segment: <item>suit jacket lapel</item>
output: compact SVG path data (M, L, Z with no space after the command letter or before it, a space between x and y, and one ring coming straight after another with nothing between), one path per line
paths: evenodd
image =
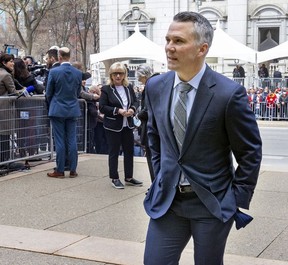
M182 156L188 148L194 136L207 109L212 98L213 98L214 92L213 92L209 89L216 84L215 83L211 77L211 72L210 74L208 73L212 71L207 65L207 68L201 80L196 94L191 112L189 118L186 130L186 135L183 143L183 147L181 153Z
M178 153L178 148L174 134L173 129L172 123L171 122L170 115L171 105L173 97L173 86L174 84L175 72L173 71L169 72L167 77L163 82L163 89L159 89L162 90L161 95L158 95L161 97L163 105L162 103L161 105L163 113L164 123L164 124L168 125L166 130L169 139L175 152Z

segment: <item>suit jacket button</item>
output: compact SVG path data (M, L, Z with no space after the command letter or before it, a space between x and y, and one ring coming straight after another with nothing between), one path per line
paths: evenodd
M181 165L182 164L182 160L180 160L177 162Z

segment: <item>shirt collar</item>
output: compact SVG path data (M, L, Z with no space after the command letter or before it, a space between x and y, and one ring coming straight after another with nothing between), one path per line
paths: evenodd
M204 63L201 69L192 79L187 82L188 83L193 87L194 87L195 90L197 90L200 82L203 76L206 69L206 64ZM174 89L178 84L182 82L179 77L176 71L175 75L174 86L173 85Z

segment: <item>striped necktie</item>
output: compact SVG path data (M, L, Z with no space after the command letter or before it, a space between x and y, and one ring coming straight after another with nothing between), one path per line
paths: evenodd
M175 105L174 114L174 133L178 146L180 152L181 152L182 146L184 140L186 128L187 118L187 111L186 107L187 95L193 88L189 83L184 83L182 82L178 84L176 88L178 92L179 96L177 101Z

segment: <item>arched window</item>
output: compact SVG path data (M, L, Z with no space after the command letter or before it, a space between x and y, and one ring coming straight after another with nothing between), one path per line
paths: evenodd
M128 32L133 32L134 30L135 25L138 24L141 33L148 37L151 36L152 28L152 24L154 23L155 19L156 18L152 18L138 7L139 6L134 6L134 7L123 15L120 19L120 24L124 26L123 27L124 38L128 38L131 34Z
M209 7L205 7L207 8L201 8L199 12L202 15L207 19L208 19L212 26L215 28L216 24L218 20L222 21L226 21L227 19L227 17L222 14L216 9Z
M265 5L256 9L249 18L250 30L252 38L251 42L254 43L254 49L259 51L263 51L272 48L285 41L286 41L287 35L285 31L285 26L287 23L287 16L283 10L278 7L274 5Z
M123 34L124 34L123 38L125 39L129 37L134 33L134 29L136 25L137 23L139 27L139 31L145 36L148 37L152 36L152 24L154 23L155 19L156 18L152 18L138 7L139 6L134 6L134 7L123 15L120 20L121 25L123 25ZM144 63L147 61L144 59L134 59L129 61L130 64L139 64Z

